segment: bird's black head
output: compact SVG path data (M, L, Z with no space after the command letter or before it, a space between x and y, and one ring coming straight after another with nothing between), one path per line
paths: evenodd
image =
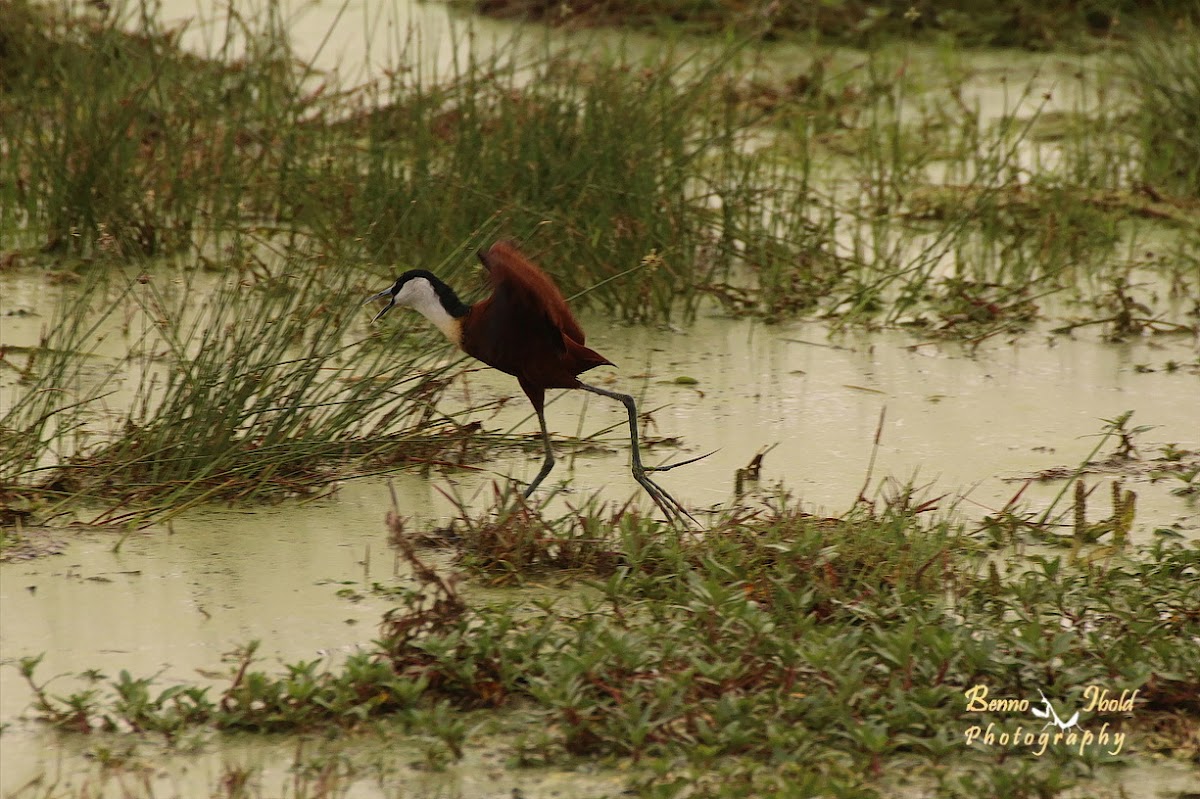
M430 271L421 269L408 270L398 277L391 287L368 298L363 304L388 297L389 303L373 318L372 322L377 321L397 304L415 308L428 316L429 307L435 298L445 312L455 318L465 316L469 309L448 285Z

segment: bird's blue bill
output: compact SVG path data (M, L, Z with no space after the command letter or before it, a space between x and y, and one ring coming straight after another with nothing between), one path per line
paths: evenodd
M376 322L390 310L395 305L395 298L390 289L371 296L364 301L363 305L369 304L379 299L388 298L389 302L378 314L373 317L372 323Z

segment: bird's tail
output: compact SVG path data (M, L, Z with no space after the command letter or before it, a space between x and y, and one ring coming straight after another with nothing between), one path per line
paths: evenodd
M605 357L586 346L576 342L568 336L563 336L568 355L579 367L575 374L579 374L583 372L602 365L615 365Z

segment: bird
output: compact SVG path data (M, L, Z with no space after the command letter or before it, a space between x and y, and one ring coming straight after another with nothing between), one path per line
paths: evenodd
M597 367L615 364L585 344L585 335L555 282L511 242L502 240L476 254L485 269L492 294L471 305L464 303L450 286L427 269L412 269L401 274L389 288L366 299L363 305L387 298L388 302L371 321L375 323L397 305L412 308L429 320L457 347L492 368L515 377L537 414L544 448L544 460L537 475L523 492L527 499L552 470L556 462L543 408L547 389L578 389L622 402L627 412L631 445L632 475L671 522L694 518L679 502L647 475L651 472L667 471L707 457L703 455L666 466L646 467L642 462L638 438L636 402L632 396L582 382L577 375Z

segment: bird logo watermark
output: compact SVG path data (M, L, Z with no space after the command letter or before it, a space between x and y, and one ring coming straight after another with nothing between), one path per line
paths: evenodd
M1039 693L1044 707L1040 709L1031 706L1030 711L1035 716L1042 719L1049 719L1042 729L1052 726L1057 727L1060 731L1065 732L1078 724L1080 713L1078 710L1065 722L1059 717L1051 703L1045 696L1043 692L1039 689Z
M1119 697L1113 697L1107 688L1096 685L1087 685L1082 693L1087 704L1081 709L1059 711L1039 688L1037 701L1024 698L989 698L989 688L984 685L976 685L965 691L967 713L1009 714L1016 717L1007 721L990 721L969 726L964 733L964 741L970 746L1024 749L1036 756L1041 756L1052 747L1068 747L1083 756L1094 747L1113 757L1121 753L1126 741L1126 733L1116 729L1107 720L1097 729L1082 726L1080 714L1103 713L1127 713L1133 711L1139 690L1123 690ZM1032 714L1032 722L1025 714Z

